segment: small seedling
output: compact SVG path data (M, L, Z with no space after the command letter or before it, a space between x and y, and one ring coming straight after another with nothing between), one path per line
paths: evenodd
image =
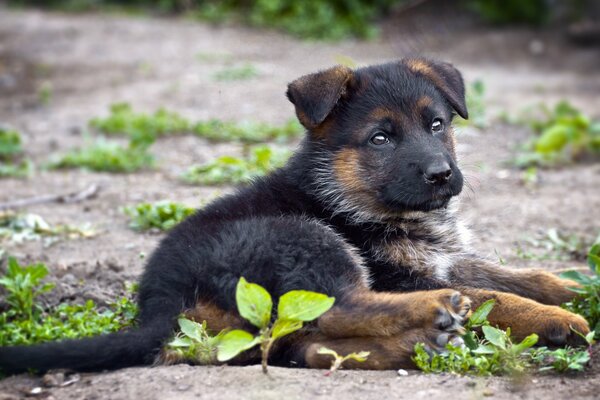
M21 243L24 241L44 239L45 247L53 244L58 240L63 239L88 238L96 235L96 231L88 225L79 227L68 225L51 225L45 221L42 217L36 214L17 214L8 212L6 213L0 213L0 238L6 238L15 243Z
M5 177L18 177L16 178L26 177L30 175L33 169L31 161L23 158L23 153L22 140L20 134L16 131L1 127L0 128L0 178Z
M287 150L279 150L265 146L250 149L250 155L245 158L239 158L231 156L223 156L211 162L190 167L181 177L186 183L208 185L230 184L247 183L257 177L265 175L274 169L283 165L287 160L291 153Z
M200 137L213 141L227 141L262 142L270 140L285 141L298 137L302 132L302 128L296 120L292 119L280 126L248 121L244 122L229 122L216 119L211 119L204 121L193 122L174 112L164 109L160 109L152 114L136 112L128 103L116 103L111 106L109 116L105 118L96 118L90 121L90 126L108 135L126 135L132 137L144 135L152 137L184 133L192 133Z
M218 81L235 81L246 80L257 77L259 73L257 68L251 64L247 63L241 66L228 67L221 70L214 74L213 78Z
M167 351L172 351L176 353L179 358L183 358L187 360L196 362L202 365L207 365L217 363L217 352L219 343L222 337L226 333L223 331L214 337L209 334L207 325L205 320L202 324L183 318L179 318L178 321L180 331L175 338L168 343L167 347Z
M106 134L125 134L132 137L140 135L142 133L149 135L156 136L186 132L190 130L191 126L190 122L180 115L162 108L151 114L138 113L133 110L130 104L126 103L116 103L110 106L110 115L105 118L95 118L90 121L90 126Z
M577 161L587 156L600 157L600 122L592 120L567 102L559 102L552 110L545 106L541 106L543 115L542 119L533 119L521 121L522 124L529 124L538 135L523 146L523 151L513 161L517 166L522 168L534 165L549 166Z
M337 355L339 354L330 348L322 347L316 351L318 354L329 355L333 356L332 364L329 371L326 374L327 376L333 373L342 367L343 363L348 360L353 360L359 362L365 362L370 354L370 352L366 351L362 351L358 353L353 352L344 356Z
M469 111L469 118L467 121L457 116L456 123L459 126L472 126L476 128L483 129L488 126L488 122L486 113L485 96L485 84L480 80L476 80L466 87L466 100L467 108Z
M587 262L591 272L591 276L586 275L578 271L568 271L561 274L561 278L572 280L580 286L568 288L578 294L573 300L563 305L568 310L581 315L588 321L592 330L596 332L596 338L600 340L600 236L589 251L587 258Z
M51 292L55 284L42 282L48 273L47 267L40 263L22 266L14 258L9 257L7 273L0 278L0 285L6 292L6 301L10 308L0 313L0 346L31 344L67 338L75 338L116 331L132 324L138 308L128 295L106 308L97 307L91 299L82 305L62 303L55 307L46 308L37 300L40 295ZM129 288L127 293L131 294L133 288Z
M239 314L253 325L259 329L258 336L243 330L233 330L226 333L221 337L218 347L217 358L220 362L228 361L244 351L260 345L262 357L262 371L267 374L267 365L270 349L275 341L302 328L304 322L314 321L333 306L335 299L324 294L301 290L294 290L286 293L279 298L277 310L277 318L271 325L273 304L271 297L267 291L259 285L247 282L242 276L238 283L236 291L236 300Z
M148 152L149 144L145 139L141 140L132 140L129 145L125 147L116 143L109 142L100 139L95 142L81 149L71 151L60 158L56 161L51 163L49 167L59 169L82 168L94 171L100 171L120 173L125 173L137 171L146 168L150 168L154 166L154 157Z
M527 351L538 341L538 336L534 334L527 337L519 343L513 343L510 337L510 329L504 331L489 325L487 318L494 305L494 301L490 300L482 304L472 315L466 325L467 331L464 337L465 346L456 346L448 344L444 353L430 355L424 344L418 343L415 347L415 355L413 359L417 367L426 372L438 373L443 372L450 372L460 374L472 374L484 376L500 374L519 374L524 372L530 365ZM483 334L482 338L472 329L480 328Z
M49 105L52 100L53 94L53 87L52 83L48 81L44 81L39 88L38 93L38 99L41 104L45 106Z
M526 239L527 243L536 250L528 249L521 245L517 246L517 256L524 259L535 260L557 260L564 261L585 259L586 255L585 249L587 241L575 235L566 235L560 232L557 229L553 228L547 231L544 236L539 239L530 237Z
M127 207L123 210L131 219L130 227L136 230L142 231L154 228L164 231L168 230L179 223L184 219L195 212L194 208L188 207L182 204L165 201L154 203L141 203L131 207Z

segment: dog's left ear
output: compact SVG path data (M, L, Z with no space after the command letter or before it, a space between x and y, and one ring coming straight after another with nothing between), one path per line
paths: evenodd
M332 111L339 100L346 92L347 86L353 75L352 69L342 66L337 66L332 68L308 75L299 78L288 85L287 96L290 101L295 105L296 113L300 121L308 130L312 130L321 124Z
M431 81L443 95L458 114L464 119L468 119L468 112L465 97L465 88L463 79L461 74L452 64L444 62L437 62L421 58L409 59L402 60L402 63L407 66L410 71Z

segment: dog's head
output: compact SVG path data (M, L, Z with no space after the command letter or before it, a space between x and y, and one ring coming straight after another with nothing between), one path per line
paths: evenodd
M295 106L298 118L308 131L308 143L314 151L315 192L334 208L370 219L374 216L397 216L407 212L435 210L446 206L451 198L459 194L463 185L463 178L456 161L455 141L451 123L455 113L467 119L463 78L451 64L420 59L406 59L400 61L353 70L340 66L302 77L291 83L288 88L287 96Z

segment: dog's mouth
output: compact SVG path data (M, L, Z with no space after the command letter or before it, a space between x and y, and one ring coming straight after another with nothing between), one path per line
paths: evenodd
M394 196L386 195L385 191L381 193L380 199L387 207L396 212L417 211L427 212L447 207L452 198L460 193L460 191L454 191L449 188L442 190L436 190L435 192L426 194L406 194Z

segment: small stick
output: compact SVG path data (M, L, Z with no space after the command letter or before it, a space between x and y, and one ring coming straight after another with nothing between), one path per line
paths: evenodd
M83 190L79 192L57 195L45 195L21 199L0 203L0 211L10 209L21 208L33 205L56 202L59 203L74 203L83 201L93 197L99 192L100 186L96 184L92 184Z

